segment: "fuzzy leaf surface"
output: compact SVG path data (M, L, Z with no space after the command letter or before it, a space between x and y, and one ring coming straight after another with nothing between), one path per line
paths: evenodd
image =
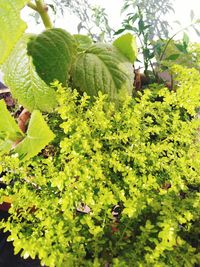
M3 67L4 75L5 73L4 79L6 84L10 89L13 95L19 102L21 104L30 111L36 109L49 112L56 106L56 100L55 93L54 89L48 86L38 75L32 62L32 58L27 55L27 43L32 35L24 35L17 44L6 62Z
M23 160L23 161L28 159L36 155L50 142L54 139L54 135L45 121L42 115L39 110L34 110L31 116L27 132L27 136L17 145L14 151L19 154L19 158Z
M74 38L75 38L78 44L78 49L79 51L83 51L89 48L93 43L90 37L86 35L78 34L74 34Z
M95 96L98 95L98 90L109 95L111 99L116 99L118 94L123 92L131 95L133 86L133 69L132 65L117 49L111 45L101 44L95 44L83 53L79 55L74 65L72 72L72 76L74 85L82 91L86 93L91 96Z
M73 36L69 33L62 29L56 28L50 29L45 31L34 38L32 38L28 44L28 53L32 58L38 74L41 78L43 80L48 84L49 84L55 80L57 80L65 85L68 78L68 74L69 72L76 53L76 42Z
M116 48L120 50L121 53L129 59L131 63L134 63L137 57L137 49L136 40L134 36L132 34L128 33L121 36L114 41L113 44Z
M15 45L19 39L22 35L26 28L26 24L20 18L20 12L21 10L25 5L28 1L29 0L14 0L16 1L10 0L0 0L0 29L1 27L0 34L0 65L4 62L9 55Z

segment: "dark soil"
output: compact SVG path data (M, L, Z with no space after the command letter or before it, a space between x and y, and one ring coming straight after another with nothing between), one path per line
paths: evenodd
M8 242L6 241L8 236L8 234L1 231L0 234L0 267L41 267L39 260L35 260L29 259L23 260L25 259L21 258L19 254L18 255L14 255L14 251L13 247L12 242ZM0 211L0 220L8 218L8 213L4 211Z

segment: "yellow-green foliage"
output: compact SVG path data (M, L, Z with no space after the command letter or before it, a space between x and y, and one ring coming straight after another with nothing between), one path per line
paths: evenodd
M54 156L41 154L28 162L21 164L15 155L1 158L0 167L4 172L3 180L7 183L13 182L6 190L2 191L2 195L12 196L13 204L10 210L10 219L6 222L1 222L1 226L10 231L9 239L14 241L15 253L21 250L24 257L29 255L33 258L37 255L46 266L66 267L77 266L103 266L107 263L112 263L112 266L149 267L155 266L192 267L200 262L199 227L199 214L200 196L199 192L200 178L200 145L197 132L200 122L196 117L196 108L200 106L200 80L197 70L186 70L177 66L173 70L179 80L176 92L170 92L165 87L156 93L147 89L138 99L127 98L116 111L114 104L106 100L106 96L101 94L92 104L87 95L80 96L77 92L66 89L57 84L59 107L54 115L49 116L49 122L54 132L57 136L54 146ZM112 213L114 206L117 211L116 219ZM84 207L90 212L84 214Z
M191 54L193 55L194 61L196 64L197 67L198 65L197 69L200 70L200 44L198 43L193 43L195 44L191 44L190 51Z

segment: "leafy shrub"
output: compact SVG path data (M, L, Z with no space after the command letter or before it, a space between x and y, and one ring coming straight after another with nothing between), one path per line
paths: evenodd
M82 97L75 91L63 88L58 82L53 85L57 88L59 106L54 114L48 115L49 124L57 136L53 143L32 160L20 162L16 155L1 157L0 170L4 171L3 181L9 185L0 195L12 197L12 205L9 211L10 215L8 222L0 222L1 227L10 232L9 240L14 242L15 253L21 252L23 257L39 257L45 266L103 266L107 263L117 266L140 266L194 266L200 262L199 245L197 237L200 233L198 228L200 196L198 189L200 173L200 145L197 133L200 122L195 115L200 102L200 81L198 72L193 69L187 70L177 66L172 68L177 80L177 90L171 93L165 88L155 91L146 90L136 99L128 98L116 109L115 104L107 100L107 96L100 93L93 103L85 93Z
M108 264L115 266L136 266L196 266L200 261L198 237L199 207L200 144L198 131L200 123L196 115L197 109L200 105L200 85L199 72L194 69L185 69L179 66L172 67L173 76L176 80L174 92L154 84L154 91L146 90L135 99L131 98L133 86L133 64L137 54L135 39L130 33L119 37L112 45L93 43L87 36L72 35L61 29L53 29L45 4L42 0L31 2L27 0L7 1L0 0L1 13L0 24L6 30L0 33L1 44L0 51L2 55L0 62L5 73L5 81L18 101L32 113L27 131L24 135L7 110L4 102L0 101L0 173L7 188L1 191L1 202L10 197L12 202L8 221L0 221L0 228L10 232L9 240L14 242L15 253L20 252L23 257L39 257L45 266L104 266ZM19 13L25 4L38 11L47 30L38 35L23 35L26 25L20 20ZM63 88L59 82L65 85L69 83L80 91ZM142 19L138 30L146 34ZM52 88L51 83L55 79L59 81ZM196 47L196 61L198 65L198 47ZM40 111L53 113L41 115ZM148 54L146 58L150 60L153 55ZM122 100L118 101L122 94L126 96ZM49 122L50 130L45 120Z
M54 137L40 112L52 112L57 105L55 91L50 85L53 81L57 80L64 86L67 84L77 88L81 94L85 92L93 98L98 95L98 91L101 91L109 96L110 100L114 101L118 103L120 96L133 95L134 71L133 64L137 56L137 50L135 37L130 34L126 34L120 37L112 44L95 43L87 36L77 34L73 35L60 28L54 28L48 13L48 8L43 0L35 0L35 3L25 0L19 0L16 2L0 0L0 8L1 12L0 21L1 28L5 28L5 32L0 32L0 54L2 54L0 61L0 67L4 73L4 81L9 88L13 96L24 108L18 118L20 129L17 126L14 120L6 109L4 101L0 101L0 109L2 117L0 127L0 154L13 149L17 152L22 160L26 160L34 156L44 148ZM26 25L20 18L20 11L26 5L39 13L45 26L46 30L40 34L25 34ZM22 134L26 131L28 118L31 117L27 132L27 138ZM8 15L8 10L12 10Z

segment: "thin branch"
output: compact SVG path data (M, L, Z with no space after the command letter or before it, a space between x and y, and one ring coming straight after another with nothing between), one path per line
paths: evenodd
M38 12L41 18L46 29L54 27L53 26L53 25L51 21L50 17L48 13L48 8L46 4L45 4L43 0L35 0L35 4L30 1L27 4L27 6L34 10L34 11Z
M43 0L35 0L37 11L40 15L44 25L46 29L53 28L53 25L51 21L50 17L48 13L48 8L46 4L45 4Z
M31 2L28 2L27 5L29 7L35 11L39 11L37 9L37 6Z
M171 35L173 36L169 38L167 42L161 55L159 61L162 61L163 58L167 48L169 44L173 39L173 38L181 32L185 30L186 30L193 25L193 23L188 26L183 28L182 28L173 35Z

